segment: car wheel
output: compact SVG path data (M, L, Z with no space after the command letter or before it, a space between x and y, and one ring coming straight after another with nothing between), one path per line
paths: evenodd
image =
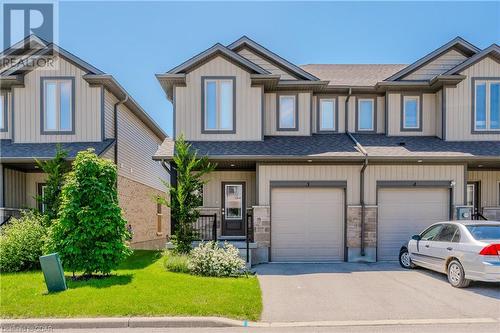
M452 260L449 264L447 270L448 281L453 287L462 288L469 286L469 285L471 281L470 280L465 278L465 272L462 265L461 264L458 260Z
M412 262L409 254L408 249L404 248L402 249L401 250L399 256L399 262L401 266L402 267L406 269L411 269L415 267L415 266Z

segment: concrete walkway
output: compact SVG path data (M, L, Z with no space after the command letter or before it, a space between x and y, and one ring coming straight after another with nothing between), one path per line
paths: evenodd
M500 284L477 283L466 289L457 289L450 286L444 275L423 269L409 270L402 270L397 263L358 264L352 263L337 263L335 264L263 264L255 267L262 289L264 306L262 320L266 322L356 321L377 320L422 319L426 320L464 318L490 318L497 321L500 316Z

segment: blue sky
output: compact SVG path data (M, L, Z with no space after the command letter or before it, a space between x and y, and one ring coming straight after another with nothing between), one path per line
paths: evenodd
M63 47L105 72L113 75L168 134L172 134L172 106L167 100L154 75L166 71L218 42L227 44L245 34L295 64L320 63L410 63L450 40L458 35L481 48L500 42L500 1L485 3L477 2L294 2L147 2L143 1L111 2L102 1L98 2L59 2L59 44Z

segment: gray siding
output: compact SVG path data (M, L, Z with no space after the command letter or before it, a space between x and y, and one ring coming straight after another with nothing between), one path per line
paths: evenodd
M260 56L254 52L246 48L243 48L237 53L249 60L271 73L276 75L280 75L282 80L296 80L296 78L288 72L282 69Z
M113 94L106 90L105 91L104 106L105 118L104 116L105 122L105 137L106 139L110 138L114 138L114 106L118 101L118 100Z
M4 172L5 200L5 207L10 208L26 208L26 174L12 169L4 168Z
M500 207L500 171L468 171L468 181L479 181L480 183L481 194L480 195L481 203L481 207Z
M461 63L467 59L467 57L455 49L452 49L447 52L423 66L414 72L401 79L404 80L429 80L436 76L445 72L451 69Z

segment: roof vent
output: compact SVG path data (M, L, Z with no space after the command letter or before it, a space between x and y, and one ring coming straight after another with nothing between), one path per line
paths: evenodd
M404 142L399 142L398 145L400 146L404 146L407 144Z

